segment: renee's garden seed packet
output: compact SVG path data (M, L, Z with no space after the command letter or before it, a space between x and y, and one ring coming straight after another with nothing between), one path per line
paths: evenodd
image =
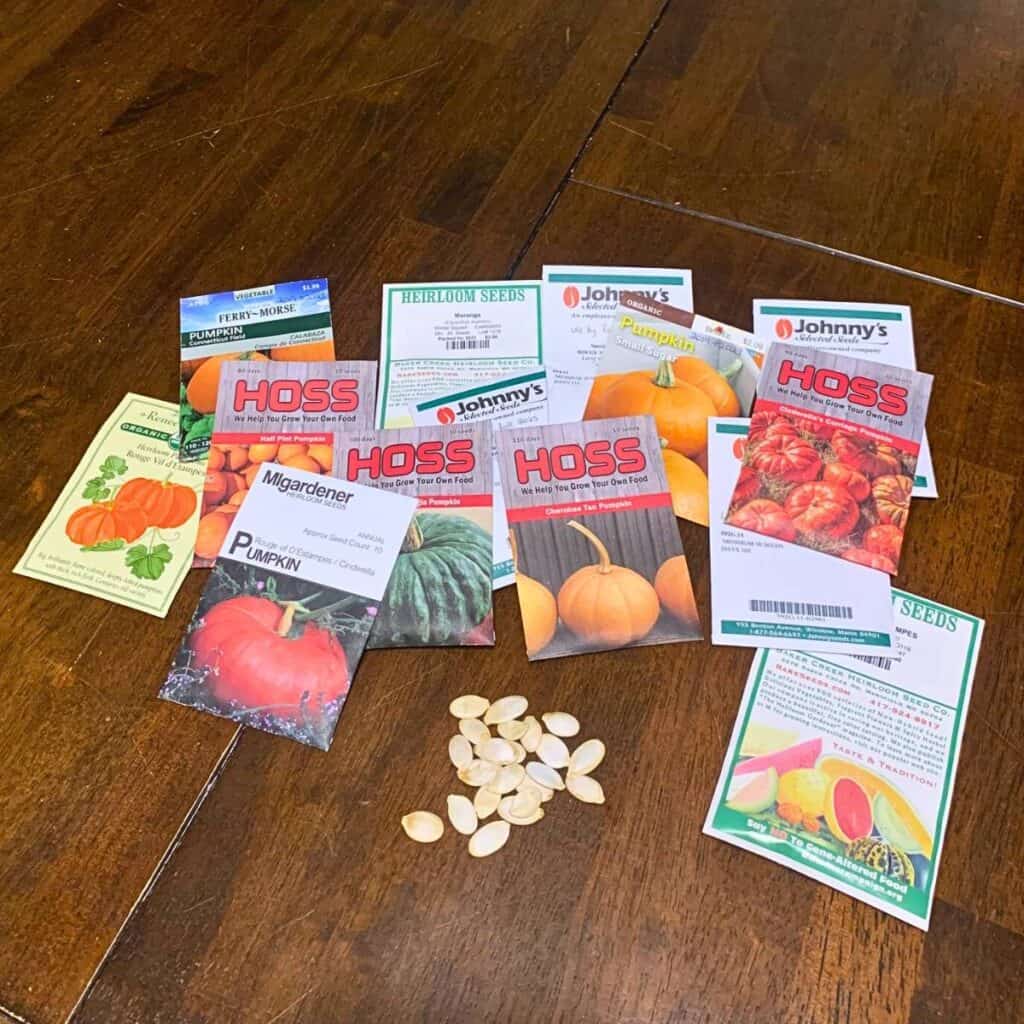
M500 470L517 563L516 580L528 656L532 661L612 649L700 639L701 631L687 564L674 515L654 421L649 416L606 419L595 422L506 429L497 433Z
M892 574L897 572L933 377L909 369L857 359L777 341L768 350L743 458L744 473L738 480L727 515L730 524Z
M515 426L546 424L549 420L548 385L546 371L541 369L530 373L516 376L432 399L414 406L412 412L415 423L421 426L448 424L489 422L494 439L497 430ZM493 586L495 590L514 583L515 577L512 554L508 539L508 526L495 447L493 463L493 532L494 536L493 569Z
M418 499L418 507L402 544L391 581L379 609L368 647L492 646L495 641L492 607L493 527L492 441L489 423L339 433L334 440L334 476Z
M749 419L711 419L709 446L711 595L712 607L712 643L720 645L826 651L836 654L890 654L893 641L893 615L889 576L841 559L822 559L814 552L764 535L735 528L724 521L741 469L741 458L749 427ZM752 495L760 485L753 471L744 467L740 483Z
M177 405L129 393L105 422L13 571L17 573L165 618L190 565L199 515L199 495L203 486L203 466L178 461Z
M873 303L831 302L820 300L758 299L753 302L754 333L766 342L781 340L793 345L800 344L855 357L916 369L916 361L911 310L909 306ZM912 493L914 497L934 498L938 496L928 439L924 433Z
M325 750L330 746L338 719L416 505L406 497L276 464L262 463L248 499L230 523L226 539L159 696L163 698Z
M213 428L221 365L238 360L333 361L334 345L327 279L313 279L184 298L180 300L181 379L180 384L180 457L186 461L206 457Z
M899 658L833 656L785 650L757 651L703 832L790 868L920 928L927 930L969 699L984 625L981 619L895 589L893 593Z
M754 397L758 374L755 338L735 328L702 329L703 320L694 314L634 293L622 293L599 368L592 386L583 418L588 421L611 417L651 415L654 419L676 516L707 526L708 519L707 446L709 417L747 415ZM748 344L737 342L742 335Z
M228 362L221 368L214 427L207 462L202 511L197 538L194 565L212 566L227 532L231 517L243 502L262 462L274 462L315 473L331 472L333 432L371 426L377 364L370 361L318 361L302 362L245 360Z

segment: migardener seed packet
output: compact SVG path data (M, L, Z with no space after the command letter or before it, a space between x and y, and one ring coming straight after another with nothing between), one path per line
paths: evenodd
M165 617L191 563L199 516L199 497L203 488L204 468L201 463L183 464L178 459L177 405L129 393L104 423L14 570L17 574L52 583L160 617Z
M180 299L180 457L186 461L205 458L213 429L221 365L234 361L322 361L334 359L334 342L327 280L320 278L184 298Z

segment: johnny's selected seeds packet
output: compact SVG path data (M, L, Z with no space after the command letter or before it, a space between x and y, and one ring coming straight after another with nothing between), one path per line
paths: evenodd
M687 565L673 511L655 423L651 416L609 418L594 422L523 427L499 431L497 444L501 477L516 560L516 582L529 659L536 660L618 648L700 639L701 632Z
M493 520L492 446L490 424L485 423L359 431L334 436L334 476L417 498L419 504L399 553L393 576L379 608L368 648L439 646L492 646L495 641L492 607Z
M764 365L743 458L743 469L732 496L727 518L731 525L791 542L891 574L897 573L933 377L913 370L778 342L771 345Z

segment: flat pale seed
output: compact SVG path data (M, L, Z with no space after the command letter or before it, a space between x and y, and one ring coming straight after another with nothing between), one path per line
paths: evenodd
M565 785L569 793L582 802L593 804L603 804L605 800L603 789L598 781L589 775L574 775L570 773L566 779Z
M490 762L481 760L474 760L458 770L458 779L471 787L478 787L486 785L493 781L498 772L498 766Z
M512 824L524 826L532 824L543 818L544 812L538 805L527 815L519 816L514 813L514 797L505 797L498 806L498 813L502 820Z
M527 724L527 729L519 739L526 751L532 753L536 751L543 734L543 730L539 721L531 715L524 720Z
M518 695L511 695L499 699L488 707L483 717L484 723L488 725L499 724L519 718L527 710L528 702L525 697Z
M521 818L529 817L541 806L541 794L536 791L517 791L512 796L511 812L513 816Z
M471 718L481 718L489 709L490 705L486 698L476 695L464 695L454 699L449 706L450 713L458 719Z
M517 788L517 792L533 792L538 795L542 803L545 803L552 799L554 794L553 790L540 784L533 779L527 776Z
M406 815L400 820L403 829L409 838L421 843L429 843L437 841L443 835L444 827L441 818L432 812L418 811Z
M556 736L565 738L577 735L580 730L579 721L572 715L565 712L550 712L542 715L542 719L544 726L548 732Z
M513 741L509 741L514 753L513 762L520 764L526 760L527 752L520 742L512 740Z
M478 718L466 718L459 721L459 730L462 735L468 739L471 744L478 744L491 738L491 733L487 726Z
M489 856L504 846L508 839L511 831L511 825L506 821L494 821L479 828L469 840L468 848L471 856L479 858Z
M537 757L546 764L555 769L565 768L569 765L570 757L568 748L562 739L546 732L542 737L536 751Z
M498 764L506 764L515 761L515 751L509 741L498 737L494 737L476 746L475 753L478 758Z
M598 767L603 760L606 752L605 743L596 739L591 739L582 743L573 751L569 760L569 772L576 775L584 775L588 774Z
M498 734L503 738L510 741L519 740L529 727L526 721L518 719L512 719L512 720L500 723L497 728Z
M454 828L463 835L471 835L475 832L478 825L478 817L473 803L466 796L453 794L447 797L447 811L449 820Z
M486 784L488 788L502 795L509 793L516 789L526 776L521 765L513 764L500 767L494 778Z
M448 749L449 757L453 765L458 769L468 765L473 759L473 749L469 740L464 736L458 735L452 737L449 741Z
M473 800L473 805L477 817L481 820L485 819L495 812L502 798L500 794L486 787L478 788Z
M557 791L565 788L562 778L556 770L548 765L541 762L533 761L526 764L525 770L530 779L542 786Z

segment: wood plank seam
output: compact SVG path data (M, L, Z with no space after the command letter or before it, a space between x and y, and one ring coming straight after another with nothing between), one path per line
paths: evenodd
M0 1024L8 1024L9 1021L12 1024L33 1024L30 1020L24 1017L12 1010L0 1004Z

